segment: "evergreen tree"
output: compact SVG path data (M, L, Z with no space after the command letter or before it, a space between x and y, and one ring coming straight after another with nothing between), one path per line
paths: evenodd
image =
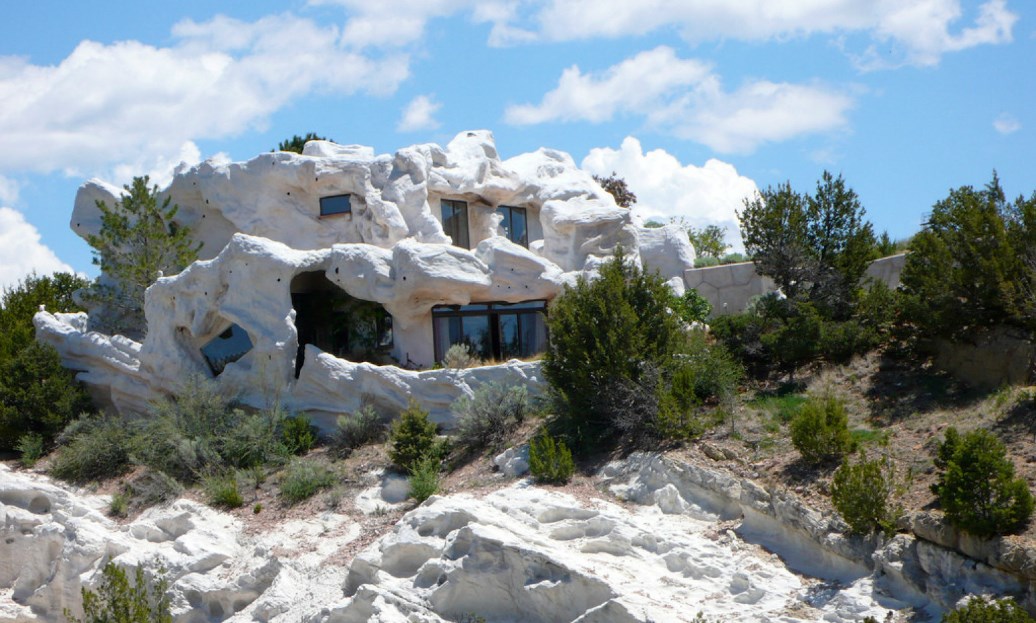
M315 133L309 132L304 136L293 135L291 139L286 140L279 143L275 151L279 151L292 152L302 154L305 143L312 140L320 140L331 141L332 139L319 136Z
M708 225L700 229L692 227L688 228L688 234L690 241L694 247L698 257L710 257L719 259L730 246L725 240L726 228L715 225Z
M86 298L103 306L93 319L103 329L139 338L147 332L144 314L144 291L163 273L168 276L179 272L196 259L201 244L192 242L190 229L174 221L178 208L167 196L159 206L158 186L148 187L149 177L135 177L130 185L124 186L126 194L111 207L99 200L97 206L102 215L100 233L88 236L88 242L94 249L94 264L100 266L103 276L90 290Z
M617 205L621 207L628 208L632 207L637 201L636 195L631 191L623 178L617 176L613 171L611 175L606 177L594 175L593 179L599 183L603 189L613 196Z

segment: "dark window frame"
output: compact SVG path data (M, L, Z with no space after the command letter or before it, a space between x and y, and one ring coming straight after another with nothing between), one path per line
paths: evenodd
M516 303L496 302L484 303L480 302L467 305L439 305L432 308L433 340L433 352L437 362L441 361L440 352L445 353L446 349L442 349L444 336L440 334L436 320L445 318L488 317L491 358L498 360L504 360L500 320L500 316L516 316L518 321L519 351L524 350L520 341L523 334L521 328L522 316L526 314L539 314L545 319L547 311L547 301L543 299L535 299Z
M468 202L463 200L449 199L440 199L441 222L445 234L450 237L454 246L470 250L470 226L468 218ZM447 222L454 224L448 229Z
M321 218L335 216L352 213L351 198L352 194L348 193L342 194L323 196L319 198L319 215ZM329 200L336 200L345 198L346 209L331 209Z
M528 209L524 207L504 205L501 205L496 208L496 212L504 215L504 220L501 221L501 227L504 228L506 238L518 245L528 248L529 244L528 219ZM520 211L523 217L525 224L523 228L523 236L517 241L513 235L513 229L512 225L515 211Z

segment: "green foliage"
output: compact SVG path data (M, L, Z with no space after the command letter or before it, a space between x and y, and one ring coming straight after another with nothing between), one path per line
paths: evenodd
M945 614L941 620L942 623L1036 623L1036 619L1029 616L1026 611L1013 600L1009 598L995 599L983 596L973 596L965 604Z
M530 441L529 462L530 472L536 482L555 484L564 484L568 482L574 473L574 463L571 452L562 439L555 439L544 430Z
M147 332L144 314L144 292L161 274L170 275L178 273L195 260L201 245L192 242L190 229L174 221L179 206L171 205L169 196L159 205L158 186L149 187L149 177L134 177L131 185L124 186L126 194L110 208L104 201L96 201L101 214L101 227L98 234L88 236L87 240L94 250L94 262L113 283L99 281L89 291L86 297L103 306L102 310L93 312L92 320L98 321L103 329L137 338Z
M51 464L50 472L54 477L79 484L116 477L128 471L130 464L130 451L131 433L125 424L121 419L112 417L94 417L70 424L75 430L66 444L62 447Z
M594 175L593 178L606 191L614 197L616 203L619 207L630 208L637 202L637 197L628 187L624 179L620 177L613 171L608 177Z
M887 257L899 253L898 244L890 236L887 231L883 231L876 242L875 248L877 257Z
M351 451L364 445L381 441L385 436L386 428L376 410L370 405L366 405L354 414L339 416L336 421L336 430L331 438L331 446L334 452L341 456L347 456Z
M283 441L282 426L287 417L280 408L273 408L253 413L245 413L223 396L214 382L194 376L184 381L176 397L158 400L151 416L138 427L133 439L133 454L137 462L163 472L185 483L192 483L211 473L222 472L232 468L245 468L282 464L291 453Z
M419 503L424 501L439 491L440 482L439 475L440 461L434 457L426 456L415 463L410 469L408 479L409 488L408 495Z
M302 154L305 143L312 140L318 140L333 141L333 139L322 137L313 132L309 132L304 136L294 135L289 139L279 143L275 151L279 151L292 152Z
M407 409L401 413L399 418L391 428L389 458L402 472L410 472L417 464L421 460L427 457L439 459L437 437L435 424L428 419L428 412L422 409L419 404L412 400Z
M19 462L25 467L30 468L44 455L44 440L41 434L35 433L27 433L19 437L15 447L20 454Z
M123 490L112 495L112 497L109 503L109 515L116 517L125 517L128 511L130 499L129 495Z
M800 408L798 413L790 422L791 441L806 463L817 465L829 460L840 458L855 449L848 427L848 422L844 402L836 397L828 395L820 397L812 397Z
M0 448L10 450L18 438L27 433L33 433L41 435L46 446L64 426L80 413L91 410L92 404L86 391L74 378L74 373L63 368L58 353L53 347L32 341L10 358L0 359Z
M620 248L615 257L600 267L598 278L591 281L581 277L553 301L547 321L551 339L543 361L544 372L558 399L558 406L577 442L583 447L621 433L635 438L647 434L663 434L667 426L657 426L661 407L688 407L717 396L712 394L674 395L674 389L715 387L709 384L689 383L684 370L679 385L673 385L679 371L718 346L691 337L680 317L673 310L678 306L670 289L657 273L646 273L628 261Z
M848 524L853 533L867 535L879 530L889 535L895 531L896 511L889 505L895 485L894 466L887 456L877 459L867 460L862 451L858 462L852 464L847 457L834 475L831 490L832 501L837 511Z
M956 339L972 333L973 328L1005 324L1036 331L1036 205L1036 193L1028 200L1021 197L1012 203L1006 201L996 173L982 191L966 186L951 190L948 197L936 203L923 229L913 238L902 276L907 302L904 312L907 318L924 335Z
M452 345L448 348L443 358L442 364L444 368L457 369L464 369L481 366L483 362L475 353L470 345L465 342L461 342Z
M871 224L863 219L865 213L854 191L847 188L841 176L835 177L825 170L813 195L799 194L788 184L775 188L769 187L752 199L745 199L743 210L738 214L746 250L752 257L760 273L771 277L784 294L793 301L807 300L814 304L823 318L842 320L851 315L859 282L874 254L875 240Z
M32 274L12 286L5 287L0 295L0 362L8 360L34 341L35 330L32 320L42 304L50 313L82 311L73 299L73 292L89 286L90 282L78 276L67 273L56 273L49 276L39 276Z
M238 483L236 474L232 471L208 475L202 478L202 488L210 505L225 508L237 508L243 505L244 501Z
M498 448L524 421L528 408L528 391L524 385L506 386L496 383L488 383L478 387L471 398L463 397L455 403L453 410L457 420L456 439L458 445L472 452Z
M102 578L96 592L84 587L81 591L84 615L82 619L74 617L70 610L65 609L64 614L69 623L172 623L173 619L170 610L170 600L167 593L169 584L160 568L155 579L149 581L142 567L137 567L132 584L123 569L109 561L102 570Z
M322 489L328 488L334 485L337 480L335 473L327 466L316 461L303 459L296 459L291 462L283 473L280 485L280 495L288 504L294 504L306 500Z
M281 443L288 452L297 455L307 454L316 444L317 440L315 427L310 422L308 418L302 415L291 416L281 420Z
M1006 455L1006 449L1000 440L990 431L979 429L962 435L951 426L946 432L944 441L939 448L935 462L940 471L938 482L932 488L949 521L955 526L977 536L987 537L1012 533L1024 529L1033 512L1034 501L1025 478L1015 478L1015 466Z
M683 321L689 323L697 322L704 323L712 313L712 306L705 298L694 289L688 289L682 297L673 297L674 304L673 308Z
M688 228L688 236L696 252L699 257L710 257L719 259L731 245L725 242L726 232L726 228L715 225L708 225L700 229L692 227Z

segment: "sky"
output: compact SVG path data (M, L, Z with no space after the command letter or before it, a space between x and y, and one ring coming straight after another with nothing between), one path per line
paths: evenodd
M933 204L961 185L982 186L996 169L1009 197L1036 191L1036 4L1028 0L386 0L284 0L148 2L7 2L0 25L0 288L12 285L27 274L69 270L95 277L90 248L67 227L78 186L94 176L120 185L141 174L166 185L176 165L212 158L246 160L297 134L316 133L341 143L370 145L383 154L417 143L445 143L462 130L491 129L503 159L548 146L570 153L576 163L595 174L618 173L638 197L637 218L726 227L729 241L740 247L735 211L759 189L788 182L799 191L812 192L824 169L843 176L858 195L876 229L902 239L916 232Z

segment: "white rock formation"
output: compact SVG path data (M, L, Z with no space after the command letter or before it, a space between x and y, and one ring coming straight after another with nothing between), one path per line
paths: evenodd
M694 264L694 250L678 228L644 229L564 153L546 149L501 161L489 131L463 132L446 146L416 145L389 155L374 155L372 149L317 141L308 143L303 154L268 152L241 164L208 162L178 171L169 187L161 192L179 206L177 218L202 244L201 259L179 274L161 278L147 291L145 309L149 332L142 343L89 332L86 318L40 313L36 320L38 338L57 347L68 365L84 372L80 377L120 411L139 411L155 393L173 393L184 377L217 375L219 384L248 404L261 405L275 396L293 408L338 413L353 410L362 397L399 407L410 396L428 404L441 421L451 401L487 380L537 381L536 366L514 362L473 372L417 375L392 367L356 363L316 348L314 333L332 334L353 321L303 319L296 297L320 295L317 314L336 310L344 299L369 302L391 315L391 344L384 355L409 366L429 367L458 336L460 321L432 330L435 306L549 301L580 274L591 273L622 244L631 260L660 271L682 293L684 272ZM100 231L98 202L117 203L121 190L93 179L79 190L70 224L83 237ZM535 329L524 319L520 332L487 311L480 347L495 357L505 339L534 343ZM220 370L207 364L201 348L218 339L245 339L252 345ZM322 215L322 199L347 195L349 212ZM519 220L510 235L502 223L506 213ZM453 221L444 216L457 205L464 208ZM305 352L300 371L295 358Z

